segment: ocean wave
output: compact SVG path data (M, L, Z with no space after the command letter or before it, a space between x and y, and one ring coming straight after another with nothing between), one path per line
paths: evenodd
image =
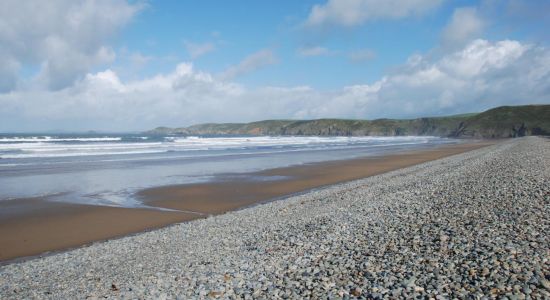
M94 142L115 141L120 141L123 139L120 137L98 137L88 138L84 137L80 138L62 138L47 136L35 136L31 137L11 137L7 138L7 137L0 138L0 143L36 142Z
M5 159L39 158L44 157L67 157L84 156L149 154L171 152L243 150L278 149L284 152L299 149L309 150L318 149L334 149L357 146L386 146L416 144L443 141L443 139L432 137L418 137L414 136L398 137L267 137L166 137L162 140L148 140L141 137L133 137L131 142L122 137L80 138L64 138L34 139L35 142L27 142L29 138L19 139L25 141L20 143L0 143L0 158ZM78 141L80 143L56 143L51 141Z

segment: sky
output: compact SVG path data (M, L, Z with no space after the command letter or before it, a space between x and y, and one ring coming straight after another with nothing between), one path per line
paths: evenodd
M161 126L177 127L208 122L245 122L268 119L347 118L351 119L410 118L477 112L501 105L550 104L550 0L316 0L243 1L67 0L0 0L0 132L88 131L139 131Z

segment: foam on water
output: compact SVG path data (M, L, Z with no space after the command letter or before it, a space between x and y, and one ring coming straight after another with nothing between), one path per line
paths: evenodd
M17 142L40 142L44 141L49 142L68 142L73 141L88 142L111 141L119 141L122 139L119 137L109 137L87 138L53 138L50 136L32 136L30 137L6 137L0 138L0 143Z
M165 185L203 182L219 178L221 174L232 174L231 176L273 168L338 159L343 159L394 152L402 150L428 148L441 144L456 143L456 140L433 137L406 136L402 137L333 137L261 136L203 137L123 135L0 135L0 200L35 197L47 195L48 200L112 206L135 207L147 206L134 196L135 192L145 188ZM254 178L250 180L278 180L274 178Z
M288 149L300 148L305 149L319 149L368 145L381 145L389 143L425 143L439 139L434 137L266 137L164 137L153 139L141 136L129 140L123 137L83 137L59 138L47 136L34 136L30 137L6 137L0 138L0 158L5 159L32 158L65 157L109 155L149 154L156 153L190 151L226 150L239 149L263 149L267 148Z

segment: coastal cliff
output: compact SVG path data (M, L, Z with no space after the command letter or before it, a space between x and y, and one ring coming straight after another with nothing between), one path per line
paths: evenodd
M431 117L412 119L387 119L365 120L329 119L305 120L269 120L247 123L209 123L177 128L159 127L146 133L151 134L207 135L309 135L332 136L386 136L423 135L462 138L503 138L536 135L550 135L550 105L528 105L526 106L504 106L491 109L481 113L467 114L442 117Z

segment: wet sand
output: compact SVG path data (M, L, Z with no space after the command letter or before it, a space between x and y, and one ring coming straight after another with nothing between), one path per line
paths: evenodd
M225 212L320 187L370 176L487 146L495 142L474 143L444 146L436 149L410 152L384 156L335 161L267 170L242 176L224 176L225 180L199 184L167 186L143 190L139 194L149 205L180 210L185 212L174 212L154 210L106 207L49 202L42 199L20 199L0 202L0 262L5 263L16 258L37 255L45 252L73 248L93 242L126 235ZM273 181L252 181L245 178L260 178L264 176L283 176L284 179Z
M273 169L249 174L247 181L241 174L237 175L232 179L230 175L223 176L221 181L188 185L176 185L147 189L139 193L146 202L154 206L180 210L191 211L206 214L217 214L293 194L324 186L362 178L406 167L475 149L495 143L493 142L480 142L475 143L445 146L436 149L428 150L413 151L385 156L370 157L347 160L333 161ZM285 179L272 181L255 181L254 178L260 178L268 176L280 176Z
M0 261L5 261L20 257L37 255L49 251L72 248L96 241L125 235L153 228L161 227L173 223L187 221L201 217L193 214L177 212L169 212L145 209L134 209L50 202L39 199L20 199L11 201L3 201L0 205L0 212L10 208L15 211L14 215L6 216L3 212L0 218ZM20 210L21 205L33 207L31 211L24 211Z

